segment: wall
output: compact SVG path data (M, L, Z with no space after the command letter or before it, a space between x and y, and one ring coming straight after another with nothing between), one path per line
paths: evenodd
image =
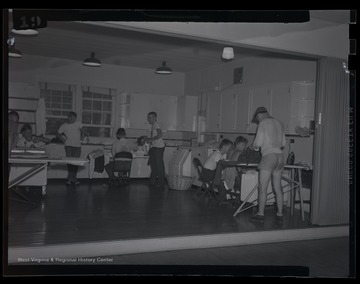
M101 67L87 67L82 65L81 61L75 61L56 58L52 58L37 56L24 55L22 59L9 59L9 82L13 82L26 83L32 85L36 85L38 79L46 78L58 80L66 82L82 82L98 85L102 87L105 86L116 88L125 92L131 92L165 95L184 96L184 74L175 72L170 76L163 76L155 74L153 70L141 68L137 68L103 64Z
M201 38L209 40L223 41L250 47L265 48L269 48L282 51L294 52L319 56L326 56L344 59L347 59L349 51L349 25L314 18L310 18L310 22L300 23L202 23L188 22L184 23L178 22L148 22L144 23L138 22L111 22L112 27L118 25L155 31L159 33L175 34L183 36Z
M185 73L185 95L199 95L201 91L218 90L223 90L233 85L233 76L234 68L243 67L243 83L238 86L245 87L255 87L273 83L289 82L294 81L316 81L316 61L284 58L249 58L242 60L237 60L232 62L224 63L206 69L190 71Z
M259 87L266 84L296 81L316 81L317 63L316 61L285 58L250 58L246 59L225 63L205 69L192 71L185 74L185 95L200 95L202 91L218 90L225 89L233 85L233 69L239 67L243 66L243 82L242 87ZM313 136L308 137L290 137L295 139L295 143L291 145L291 150L295 152L296 163L300 162L312 166L313 148ZM205 135L205 141L216 140L220 135L233 141L240 134L220 133L217 135ZM254 135L241 135L247 137L250 144L254 139ZM286 157L288 153L289 139L287 136L287 144L284 152Z
M170 76L163 76L155 74L154 70L103 64L100 68L84 67L80 61L74 61L57 58L52 58L37 56L24 55L21 59L9 59L9 82L24 85L37 86L38 80L47 80L55 82L78 84L83 83L95 86L117 88L120 92L129 93L142 93L160 95L183 96L185 75L182 73L175 72ZM164 132L164 139L191 139L195 134L193 133L184 133L176 131ZM141 130L132 130L128 129L128 136L137 137L148 134ZM113 138L92 138L93 142L111 142Z

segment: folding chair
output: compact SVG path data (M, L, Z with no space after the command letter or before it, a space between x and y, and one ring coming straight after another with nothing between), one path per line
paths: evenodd
M198 158L193 158L193 163L197 171L199 178L199 179L202 183L199 189L195 192L194 197L194 199L199 200L200 200L204 197L208 196L210 199L213 195L217 200L217 194L214 190L212 181L214 177L215 171L207 170L209 169L204 168L201 162Z
M113 173L109 181L110 185L112 185L116 183L120 183L120 185L129 185L130 183L130 175L131 171L132 161L133 158L132 153L123 151L123 152L116 153L115 157L113 159Z

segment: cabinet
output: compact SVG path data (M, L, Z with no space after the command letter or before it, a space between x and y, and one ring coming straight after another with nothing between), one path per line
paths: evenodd
M251 91L251 97L250 118L250 133L255 133L257 128L257 124L251 122L253 117L253 114L258 107L262 106L266 108L270 114L272 113L272 109L271 104L272 104L271 93L271 89L268 87L260 87L258 88L253 88Z
M158 121L162 129L167 130L176 130L177 110L177 96L163 96L159 95L139 94L134 94L130 96L130 115L129 122L130 128L143 129L148 129L147 114L152 111L156 112L158 116Z
M176 129L180 131L197 131L197 125L198 103L198 96L181 96L177 98L177 116Z
M236 93L235 89L231 89L231 90L224 91L221 93L220 114L220 127L221 131L228 132L232 132L235 130L236 126L236 111L237 113L236 106Z
M220 93L215 91L213 92L207 92L206 95L207 102L206 105L206 131L212 132L216 132L220 130L220 108L221 100Z
M272 106L271 115L282 122L284 125L285 129L285 133L289 133L290 121L290 111L291 99L290 88L291 82L286 82L288 83L282 83L276 84L271 86L272 102Z
M236 111L235 115L236 127L236 132L241 133L247 133L249 132L250 120L250 109L249 111L250 103L249 105L250 99L250 90L247 88L238 88L236 94Z

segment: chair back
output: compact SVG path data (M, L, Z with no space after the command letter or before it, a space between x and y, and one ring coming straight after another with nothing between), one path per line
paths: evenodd
M116 153L114 159L122 158L129 159L133 159L133 156L131 152L123 151Z
M123 151L115 154L114 161L114 169L113 167L114 172L124 172L128 171L130 172L133 158L132 153Z

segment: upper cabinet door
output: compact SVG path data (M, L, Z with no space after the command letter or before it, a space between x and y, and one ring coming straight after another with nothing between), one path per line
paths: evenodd
M148 129L147 114L151 111L157 111L160 107L159 99L153 95L141 94L132 94L130 98L130 116L129 120L130 124L130 128L141 129Z
M236 110L235 114L236 128L236 132L241 133L248 133L250 128L250 124L249 120L250 112L249 113L250 105L250 90L247 88L238 88L236 92Z
M221 99L220 124L220 130L226 132L235 132L236 130L236 92L233 88L232 90L223 91L221 94Z
M176 129L177 111L177 96L164 96L158 95L160 96L155 96L158 101L159 99L159 107L156 111L158 115L158 121L163 130L174 130Z
M286 134L289 134L290 120L290 111L291 99L290 86L290 82L287 82L283 83L275 84L271 86L272 98L272 110L271 115L275 118L281 121L284 125Z
M251 106L250 111L250 133L255 133L257 128L257 124L251 122L253 115L255 111L258 107L262 106L266 108L271 115L272 113L272 109L271 104L272 100L271 98L272 94L271 93L271 89L268 87L261 87L259 88L253 88L251 91Z
M214 131L219 131L220 127L220 106L221 102L220 93L215 91L213 92L208 92L206 95L207 102L206 107L206 131L210 131L210 132Z

